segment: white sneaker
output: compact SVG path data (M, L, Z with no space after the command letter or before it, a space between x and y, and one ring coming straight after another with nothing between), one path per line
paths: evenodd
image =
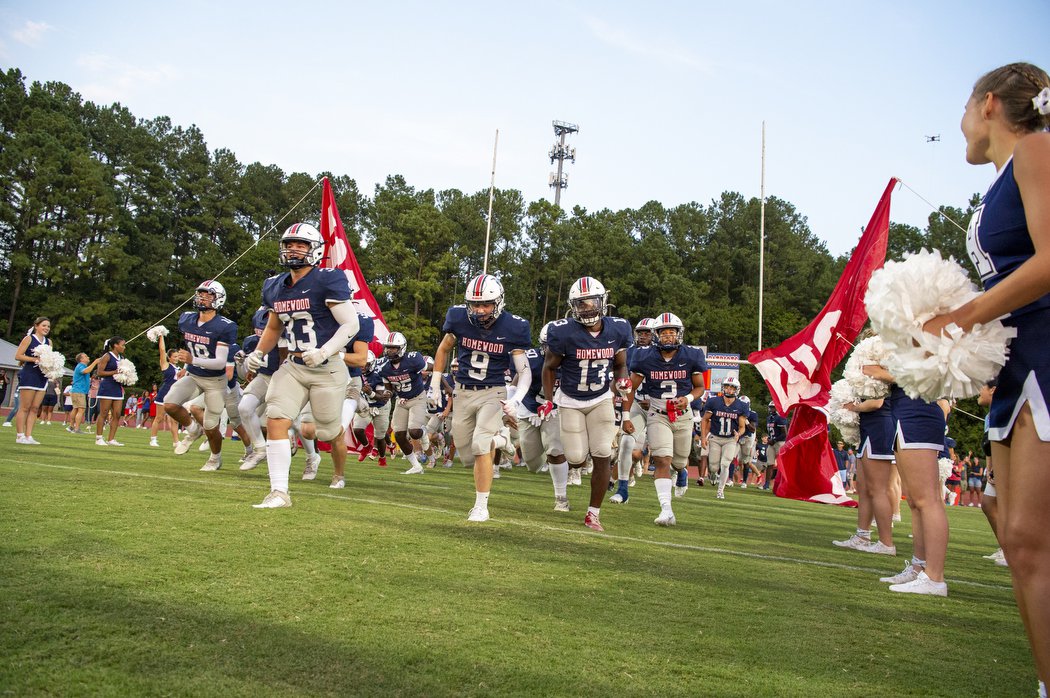
M110 446L119 447L123 447L125 443L122 443L114 439L107 441L107 445Z
M654 520L654 523L660 526L671 527L676 525L676 518L672 511L669 510L665 511L661 511L660 515Z
M156 438L152 438L150 441L149 446L152 447L159 447L159 444Z
M96 446L106 446L108 445L106 441L103 437L99 436L97 436L95 442Z
M12 426L10 422L4 422L2 426L5 427L10 427Z
M288 493L272 489L260 504L252 505L253 508L262 509L292 507L292 502Z
M187 431L184 437L174 446L174 453L177 455L182 455L188 452L192 445L200 438L204 435L203 429L198 428L194 429L192 425Z
M329 486L332 489L341 489L345 488L345 478L336 476L333 480Z
M31 436L26 436L23 442L26 445L41 445L41 443Z
M744 483L740 485L741 489L747 489L747 485L748 484Z
M880 578L881 582L893 584L904 584L915 580L920 573L920 570L916 570L909 561L901 572L895 575Z
M306 461L303 472L302 479L307 481L311 481L315 479L321 461L321 457L319 453L306 456Z
M716 494L716 499L723 500L725 499L724 490L720 489L719 489Z
M867 547L857 548L863 552L892 556L896 556L896 550L895 546L888 546L877 540L871 543Z
M556 495L555 499L554 512L570 512L570 506L569 501L567 497L557 497Z
M946 582L935 582L928 577L925 572L920 572L914 580L907 582L891 585L888 590L895 592L939 596L946 597L948 593Z
M638 463L634 464L633 468L634 476L639 478L643 476L644 472L643 471L643 467L640 461Z
M996 551L989 555L981 556L985 559L988 559L994 561L1001 559L1003 559L1004 555L1002 548L996 549Z
M221 454L211 454L205 464L200 470L204 472L211 472L219 470L222 464L222 459Z
M636 477L633 472L633 469L629 477L628 486L633 488L636 484Z
M838 547L848 548L858 550L862 550L871 546L872 542L870 539L854 534L848 539L840 541L833 540L832 544Z
M255 449L244 458L239 468L242 471L252 470L267 459L266 448Z
M422 465L417 463L411 468L404 472L404 474L424 474L425 470Z
M17 436L16 437L16 444L27 445L27 443L26 439L23 435L19 435Z
M487 507L475 507L470 510L467 520L471 522L483 522L488 521L490 517Z

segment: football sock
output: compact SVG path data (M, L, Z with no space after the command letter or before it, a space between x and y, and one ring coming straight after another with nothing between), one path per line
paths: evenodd
M635 438L631 435L625 434L621 437L617 467L618 480L628 480L633 465L632 455L635 445Z
M289 475L291 459L290 441L286 439L281 440L266 440L267 463L270 481L271 489L287 493L289 485Z
M315 455L317 451L316 446L316 442L314 439L310 439L302 438L301 441L304 449L309 456Z
M568 462L560 463L549 463L549 469L556 497L566 497L568 474Z
M600 508L589 506L588 507L588 514L593 514L593 516L598 517L599 517L600 513Z
M488 492L476 492L475 508L487 509L487 505L490 493Z
M660 505L663 512L671 509L672 489L673 485L670 478L657 478L654 483Z

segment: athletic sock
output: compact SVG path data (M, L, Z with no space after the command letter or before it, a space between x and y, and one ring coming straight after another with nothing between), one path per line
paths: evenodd
M673 485L670 478L657 478L654 483L660 505L662 511L667 511L671 510L671 502Z
M476 494L475 508L481 508L487 510L487 505L490 493L488 492L483 492L478 491Z
M304 449L309 456L315 455L317 451L316 446L316 441L312 439L300 438Z
M617 467L618 479L622 481L628 479L633 467L632 456L635 443L635 438L631 435L625 434L621 437Z
M856 528L856 535L859 537L870 540L871 536L871 529L864 530L866 529Z
M287 493L289 489L289 477L291 458L290 442L286 439L281 440L266 440L267 465L272 489Z
M588 510L588 514L592 514L596 518L600 516L600 508L596 507L589 506L587 512Z
M568 462L562 462L560 463L549 463L549 469L554 488L555 496L563 498L567 496Z

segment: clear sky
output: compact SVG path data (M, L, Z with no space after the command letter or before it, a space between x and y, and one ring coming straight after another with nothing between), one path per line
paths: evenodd
M554 197L548 183L554 118L580 125L562 206L621 209L656 199L669 207L694 200L706 205L726 190L759 196L762 122L766 122L766 192L792 202L834 254L844 253L854 245L889 177L896 175L935 204L965 205L971 194L984 191L995 172L967 165L958 123L972 84L983 72L1007 62L1026 59L1050 70L1050 1L1042 0L927 2L577 2L268 2L1 2L0 7L0 66L20 68L29 81L61 80L94 102L121 102L140 118L168 115L179 125L198 124L211 148L228 147L245 163L259 161L291 171L346 173L368 194L389 174L401 174L416 188L485 190L489 185L494 135L500 129L496 186L519 189L528 201ZM905 188L894 196L892 220L924 227L930 208Z

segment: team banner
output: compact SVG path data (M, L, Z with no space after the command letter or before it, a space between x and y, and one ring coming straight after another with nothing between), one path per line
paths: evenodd
M778 473L776 495L789 498L850 505L856 505L845 493L828 438L826 416L821 410L829 400L832 371L850 350L868 317L863 300L871 274L884 264L887 249L891 193L898 180L891 178L857 246L827 303L806 328L774 348L754 352L748 358L765 380L780 414L795 409L787 440L777 458Z
M375 323L375 339L370 347L377 356L382 352L382 342L386 341L390 333L377 303L367 284L366 280L346 237L329 180L325 176L323 184L320 231L325 241L323 267L341 269L345 271L352 293L353 301L359 313L372 318Z

